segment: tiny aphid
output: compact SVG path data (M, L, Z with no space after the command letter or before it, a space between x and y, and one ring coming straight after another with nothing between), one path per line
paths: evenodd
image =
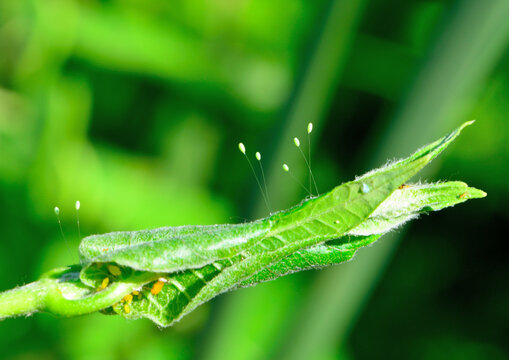
M151 290L151 294L154 295L156 295L161 292L162 289L164 285L164 282L160 280L159 280L152 286Z
M107 276L106 278L104 278L101 284L100 289L100 290L105 289L108 285L110 280Z
M127 296L124 296L123 300L128 304L130 304L131 303L133 299L133 295L129 294L125 295Z
M126 313L130 313L130 309L129 305L125 304L124 307L125 314Z
M108 270L112 275L117 276L121 275L122 272L121 271L119 267L114 265L108 264L107 266Z
M410 187L410 186L406 184L403 184L399 186L398 189L405 189Z
M363 183L361 186L361 191L364 193L368 193L370 190L369 186L367 184Z

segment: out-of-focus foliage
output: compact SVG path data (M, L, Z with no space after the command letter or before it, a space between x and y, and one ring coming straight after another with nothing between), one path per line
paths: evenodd
M507 359L509 350L504 332L509 321L507 243L500 234L508 220L509 102L509 4L506 0L404 1L337 0L333 1L198 1L126 0L122 1L2 0L0 10L0 290L30 281L47 269L78 261L74 201L81 200L81 235L170 225L239 222L266 214L254 180L235 146L242 139L250 152L261 151L266 168L273 208L287 208L303 195L287 175L278 171L282 158L305 180L304 165L291 139L305 134L305 123L314 121L312 164L322 192L353 176L353 172L379 165L388 157L406 156L415 143L425 143L468 119L477 118L475 129L458 140L432 176L459 179L488 191L489 197L426 219L407 230L403 239L385 239L341 269L293 276L217 298L169 330L159 331L146 321L130 322L112 317L95 316L66 320L44 316L0 322L1 358L149 358L154 359L303 357L319 359L352 358L434 359L441 355L451 359ZM59 204L67 243L61 238L52 207ZM358 293L345 295L342 289L354 282ZM381 271L393 253L394 257L385 274ZM324 301L323 291L337 284ZM447 231L456 218L456 231Z

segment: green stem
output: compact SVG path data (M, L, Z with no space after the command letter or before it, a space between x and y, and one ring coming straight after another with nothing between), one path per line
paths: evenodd
M23 315L29 315L35 312L45 311L60 316L73 316L82 315L98 311L112 305L134 290L157 278L158 274L148 273L142 273L139 275L129 277L129 279L113 283L102 291L94 292L94 290L82 297L83 288L80 283L73 288L73 282L64 280L63 275L69 276L78 273L64 272L59 277L43 278L37 281L24 286L0 293L0 319ZM65 289L63 285L71 286L70 291L69 288Z
M57 291L50 292L46 298L45 310L53 314L63 316L73 316L82 315L98 311L112 305L117 302L132 291L141 284L137 283L129 283L119 282L111 285L103 290L82 298L76 299L66 299L62 294Z
M24 286L0 293L0 319L21 315L27 315L39 311L44 304L44 298L47 290L42 282L35 282Z

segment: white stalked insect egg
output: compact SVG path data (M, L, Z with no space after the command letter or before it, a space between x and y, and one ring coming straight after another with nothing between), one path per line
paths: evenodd
M246 153L246 149L244 144L241 141L238 146L240 151L244 154Z

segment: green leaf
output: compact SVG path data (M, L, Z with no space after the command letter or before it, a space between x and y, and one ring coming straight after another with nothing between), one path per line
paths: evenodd
M482 197L486 194L461 182L430 184L403 185L407 181L446 148L470 122L463 125L445 137L420 149L406 159L390 163L317 197L306 199L299 205L253 222L234 225L186 226L129 232L118 232L87 237L80 244L81 265L52 271L35 283L0 294L0 318L37 311L45 311L64 316L78 315L100 310L106 313L117 313L131 319L146 317L161 326L169 326L200 305L221 293L241 287L250 286L295 272L337 264L349 260L359 248L371 244L387 232L424 213L437 210L474 198Z
M373 171L354 181L344 184L321 196L304 201L299 205L291 209L277 213L267 218L250 223L234 225L190 226L128 232L119 232L101 235L96 235L85 238L80 245L80 252L85 268L82 279L87 282L86 270L92 263L112 262L138 270L157 272L169 272L200 267L217 260L229 258L242 252L252 254L274 250L286 246L288 242L297 242L299 246L307 246L340 236L363 221L401 184L416 173L447 147L460 131L472 122L464 124L447 136L419 150L410 157Z
M299 271L320 268L331 265L335 265L351 259L358 248L366 246L377 240L384 234L402 225L406 222L416 218L421 214L439 210L475 198L481 198L487 195L483 191L473 188L462 182L449 182L445 183L408 185L403 188L397 190L379 206L367 220L352 230L344 237L305 249L300 250L280 261L262 270L256 274L240 283L239 287L253 286L261 282L270 280Z
M323 256L315 263L307 259L298 265L292 258L279 262L292 254L300 255L299 250L339 237L358 226L396 189L441 152L460 132L461 128L441 139L419 150L408 158L371 172L355 181L337 187L330 192L319 197L307 200L292 209L275 214L267 219L270 225L270 230L258 239L258 243L245 247L243 251L233 257L215 262L201 269L189 269L176 275L164 277L169 283L160 294L154 296L145 290L138 308L135 302L133 310L126 315L122 308L116 307L117 311L132 318L139 316L147 316L160 325L166 326L177 320L204 302L221 293L239 286L248 285L249 281L241 285L243 281L265 269L269 273L274 270L278 275L306 268L308 263L318 266L346 260L354 254L337 252L327 249L325 253L335 255L328 261ZM431 190L432 186L420 185L412 189L402 189L401 193L412 195L416 192L427 194L430 201L426 202L424 195L414 199L409 195L406 202L402 202L399 216L393 221L383 214L394 212L394 203L402 198L393 200L375 216L363 231L383 224L386 231L412 218L420 211L447 206L464 199L458 197L468 188L462 183L455 183L447 186L440 185L437 191ZM367 242L356 239L359 245L374 241L377 237L370 237ZM311 250L310 259L316 254L316 250ZM242 244L253 244L251 240ZM153 315L156 308L158 316ZM254 278L253 283L259 282ZM274 278L278 276L264 276ZM274 264L275 269L270 268Z
M461 203L469 199L483 197L487 194L477 189L468 187L465 183L457 181L452 182L429 184L405 185L405 188L396 191L379 206L368 220L364 222L349 233L355 235L367 235L384 233L402 225L408 221L418 217L419 214L438 210Z
M167 227L158 229L127 232L117 232L100 235L95 235L84 238L80 245L80 253L82 262L86 264L81 276L82 281L93 286L97 285L97 278L92 275L96 270L89 266L95 263L115 262L120 265L139 270L157 272L172 272L190 268L201 267L216 260L232 257L241 251L257 242L268 232L269 224L265 219L251 223L202 226Z
M332 241L299 250L275 263L264 268L247 279L241 280L235 284L235 288L251 286L299 271L320 268L341 263L350 260L358 248L368 245L375 241L385 233L420 214L438 210L473 198L484 197L485 193L474 188L469 188L465 183L459 182L447 182L449 183L408 185L401 189L396 190L365 222L358 227L353 229L345 236ZM165 284L162 291L155 296L150 293L151 287L155 282L144 288L139 298L134 298L131 304L128 304L129 314L125 310L125 304L118 303L113 310L124 316L132 319L142 317L149 318L161 326L168 326L192 310L197 297L212 279L221 278L220 274L238 266L246 260L240 257L227 261L220 261L200 269L187 270L183 273L164 276ZM255 258L262 261L265 257L261 254ZM355 235L362 231L364 235ZM393 216L397 221L391 221ZM400 207L394 206L399 203ZM223 291L219 290L216 295Z

